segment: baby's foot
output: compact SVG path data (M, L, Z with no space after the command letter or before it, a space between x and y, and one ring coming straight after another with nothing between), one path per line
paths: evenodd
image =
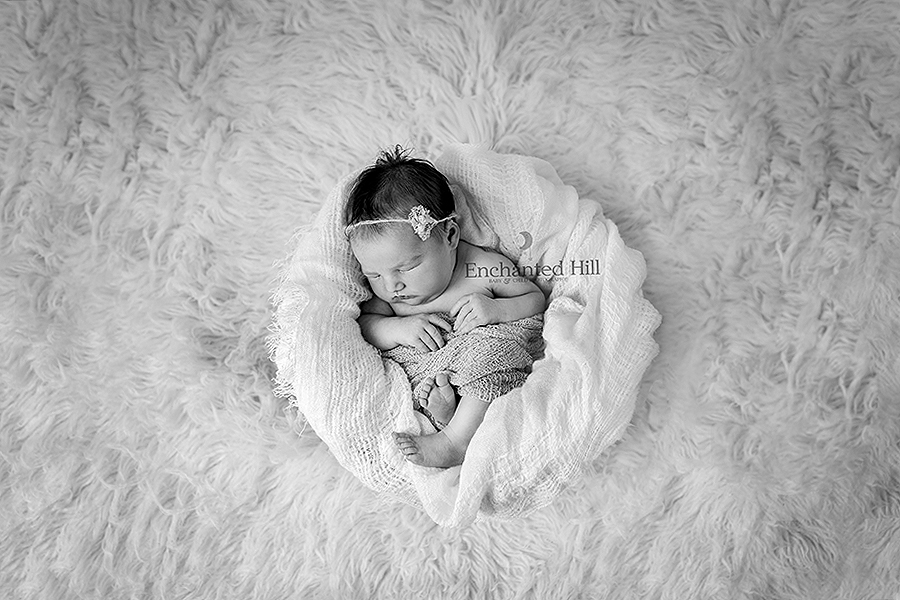
M422 381L417 388L417 396L420 406L428 411L436 422L443 428L451 419L456 409L457 399L455 391L450 384L448 373L442 372L433 377L429 377Z
M465 454L465 449L459 449L444 432L421 436L394 432L394 439L405 458L414 464L422 466L444 468L462 464Z

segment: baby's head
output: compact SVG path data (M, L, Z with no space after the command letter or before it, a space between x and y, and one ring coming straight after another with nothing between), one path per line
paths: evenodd
M374 165L364 170L357 179L349 195L344 214L344 221L351 248L375 295L388 303L423 304L441 295L449 285L456 262L456 252L459 241L459 228L454 219L454 199L447 179L429 162L408 157L408 153L397 146L394 151L384 151Z

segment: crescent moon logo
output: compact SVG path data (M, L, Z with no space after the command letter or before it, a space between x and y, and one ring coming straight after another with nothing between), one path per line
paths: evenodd
M532 245L533 239L530 233L526 231L519 232L517 237L521 239L521 241L518 245L519 249L523 251L528 249Z

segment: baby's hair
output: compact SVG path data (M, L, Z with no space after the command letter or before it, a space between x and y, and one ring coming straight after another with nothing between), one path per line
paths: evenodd
M395 218L403 219L407 217L412 207L420 204L426 208L435 219L439 220L449 216L455 209L455 204L448 180L429 161L410 157L410 152L397 145L391 150L382 150L374 165L367 168L359 175L353 185L344 210L344 225L348 226L362 221ZM384 225L359 226L355 231L378 232Z

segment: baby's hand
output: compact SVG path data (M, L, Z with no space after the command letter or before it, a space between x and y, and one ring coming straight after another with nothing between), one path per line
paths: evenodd
M460 334L468 332L478 326L501 322L500 308L496 300L481 293L471 293L460 298L454 306L450 313L455 319L454 329Z
M444 346L445 342L439 328L449 332L453 329L444 319L433 313L412 315L398 318L395 335L397 342L403 345L411 346L423 353L436 350Z

